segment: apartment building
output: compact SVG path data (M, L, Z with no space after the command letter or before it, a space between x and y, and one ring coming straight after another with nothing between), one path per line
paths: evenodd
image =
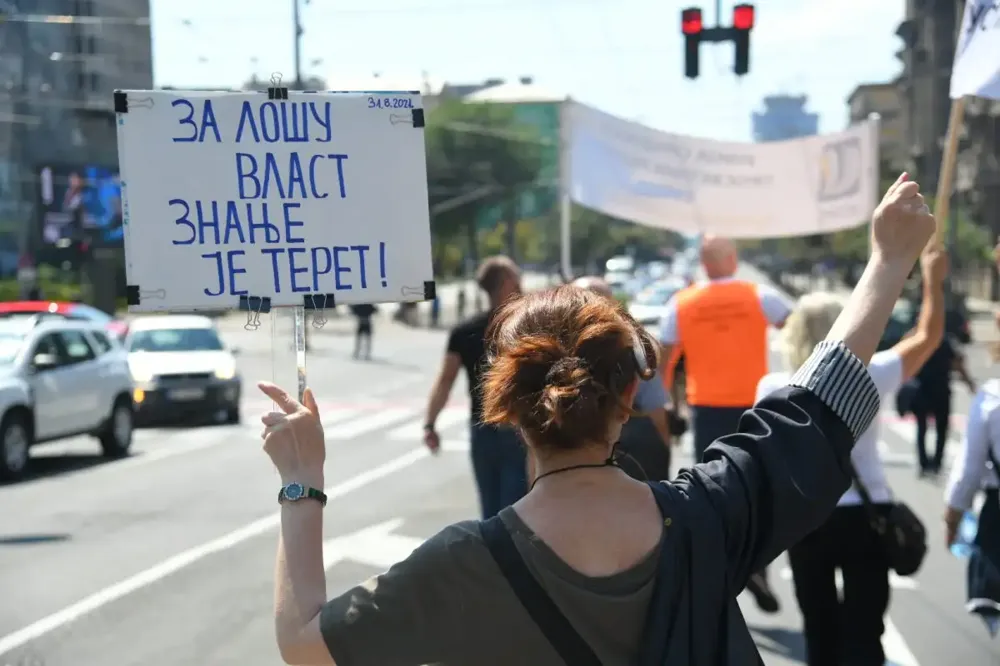
M906 121L900 87L896 82L862 84L856 87L847 100L848 110L848 121L851 126L863 122L873 113L880 114L880 130L879 135L880 157L882 163L888 165L891 171L900 171L907 168L909 156L906 127Z

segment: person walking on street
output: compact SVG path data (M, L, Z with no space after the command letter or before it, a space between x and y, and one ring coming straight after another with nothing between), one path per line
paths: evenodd
M879 415L879 393L866 369L914 262L935 228L913 185L896 183L875 212L872 257L840 318L787 385L744 413L738 428L709 446L702 460L670 482L639 482L609 461L640 382L651 379L658 361L655 341L632 317L603 297L571 285L529 294L499 307L491 325L491 358L481 382L483 422L517 427L539 471L528 495L487 521L466 520L446 526L383 574L329 598L323 560L326 450L317 399L307 388L300 402L269 382L258 385L278 409L263 416L263 448L279 475L280 527L274 571L273 617L277 651L285 663L336 666L441 664L447 666L575 666L636 664L744 666L763 663L736 599L750 574L820 526L849 486L848 461L855 442Z
M522 497L527 490L527 474L525 454L521 443L514 429L502 425L482 423L481 379L486 365L486 333L497 309L509 299L521 294L520 271L512 260L504 256L494 256L485 260L477 272L477 284L488 297L489 309L457 325L450 333L442 367L432 389L424 425L425 443L433 453L440 448L440 439L435 427L435 421L447 402L460 369L465 368L471 406L471 459L483 518L489 518Z
M669 480L671 476L672 448L676 440L672 431L672 424L679 424L680 420L674 410L661 377L658 372L653 379L640 383L632 408L634 413L623 426L620 440L617 446L617 452L622 455L617 464L633 478L641 480ZM589 276L576 279L572 284L596 293L617 303L608 282L598 277Z
M965 370L963 357L953 341L946 336L912 381L914 388L911 407L916 423L916 443L920 476L936 476L940 474L949 433L952 397L951 382L953 371L958 373L972 394L976 393L976 387ZM929 418L934 420L936 439L933 455L928 455L926 442Z
M660 335L664 359L675 359L683 355L685 367L686 397L693 433L695 462L701 460L707 447L721 436L736 431L742 414L753 405L758 382L767 373L769 356L768 327L773 326L780 329L791 311L792 304L774 288L734 278L738 265L737 250L730 240L706 235L701 246L701 262L709 282L691 285L671 298L661 322ZM763 612L774 613L780 611L780 603L770 588L765 569L751 577L748 589ZM662 374L671 378L676 375L667 367Z
M877 419L860 437L847 463L855 476L854 484L838 501L836 510L822 525L788 550L796 599L802 614L808 666L882 666L886 662L881 640L890 599L889 562L882 536L872 525L872 512L885 516L893 507L893 498L879 454L880 426ZM947 255L937 248L921 257L921 269L924 279L923 305L916 329L890 349L874 354L867 369L884 404L908 378L914 377L939 344L944 332L944 281L947 270ZM807 363L813 345L825 337L843 313L843 302L833 294L813 293L801 297L782 334L788 372L793 372ZM757 394L761 401L788 381L789 373L772 373L761 379ZM837 569L842 573L843 591L839 593L834 579Z
M370 304L357 304L351 306L352 313L357 317L357 324L353 357L356 359L364 358L366 360L371 360L371 355L373 331L372 320L373 316L377 311L377 306Z

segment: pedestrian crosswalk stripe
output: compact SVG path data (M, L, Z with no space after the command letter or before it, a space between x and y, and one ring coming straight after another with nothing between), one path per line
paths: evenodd
M362 410L354 408L341 408L326 412L320 411L321 422L324 428L340 423L356 416L362 413Z
M326 440L345 440L355 438L375 430L395 424L413 416L419 411L415 408L380 408L379 410L358 418L336 425L330 428L325 428Z
M464 407L449 407L441 412L435 422L436 430L440 432L469 420L469 409ZM424 424L421 420L417 419L396 428L389 432L387 438L394 440L420 440L423 436Z

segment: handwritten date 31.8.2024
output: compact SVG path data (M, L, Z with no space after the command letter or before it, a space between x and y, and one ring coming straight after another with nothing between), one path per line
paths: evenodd
M413 99L406 97L384 97L368 96L368 108L387 109L413 109Z

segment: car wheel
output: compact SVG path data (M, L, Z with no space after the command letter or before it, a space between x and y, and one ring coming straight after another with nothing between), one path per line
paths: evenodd
M134 412L129 400L120 397L115 403L108 421L99 437L100 443L105 456L115 458L127 456L131 445L134 428Z
M29 460L29 450L31 442L30 429L24 416L17 413L8 413L0 424L0 478L7 480L14 480L23 476Z
M225 424L239 424L241 421L241 416L240 409L237 405L226 410Z

